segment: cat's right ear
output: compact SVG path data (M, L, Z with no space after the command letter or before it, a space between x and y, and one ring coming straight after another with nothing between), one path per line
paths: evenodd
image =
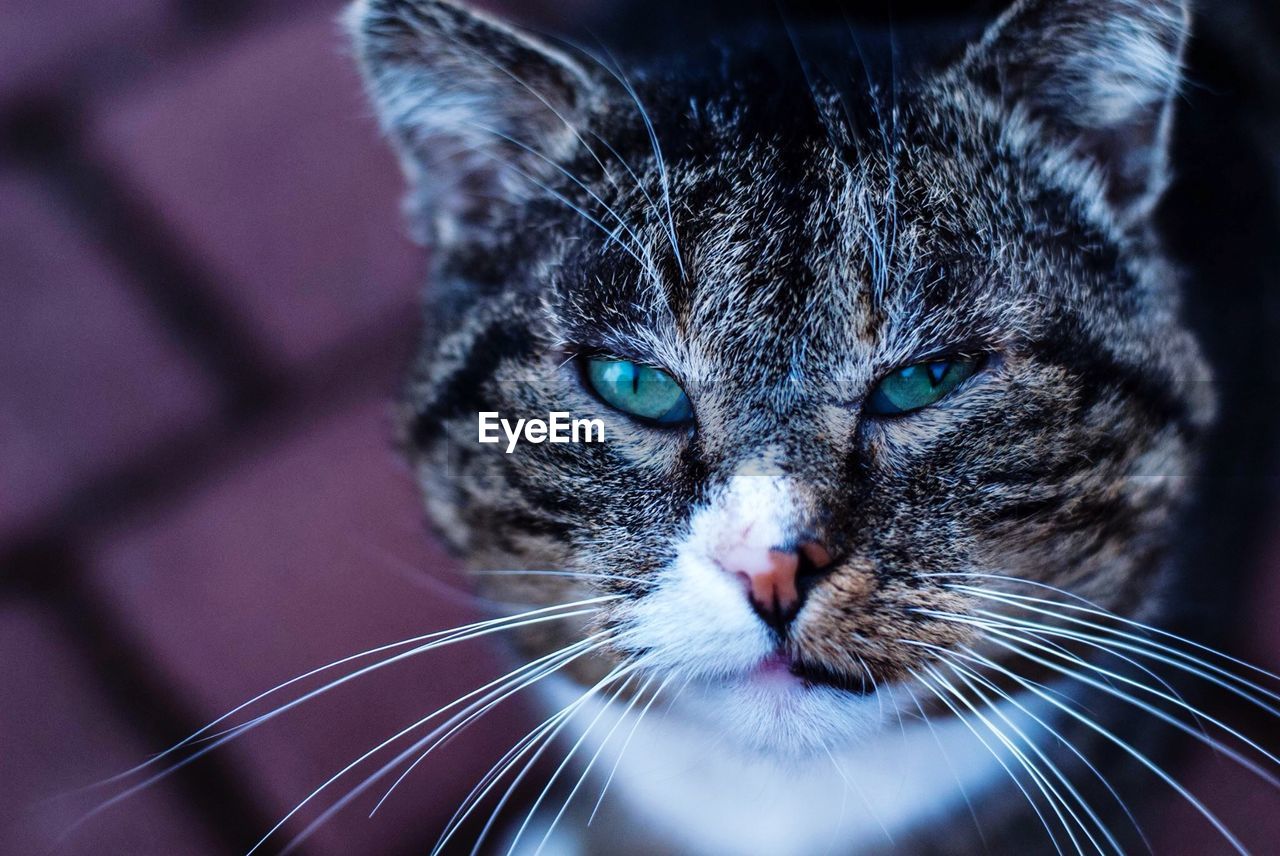
M1136 223L1149 214L1167 182L1167 157L1173 105L1182 77L1182 61L1189 30L1188 0L1018 0L968 52L955 71L964 79L1033 117L1076 153L1093 162L1103 177L1107 198L1121 223Z
M411 213L423 239L439 244L483 238L497 207L513 202L531 182L541 181L576 138L575 129L595 97L596 87L586 71L568 56L502 24L443 0L358 0L348 11L347 23L366 82L383 127L394 142L411 185Z

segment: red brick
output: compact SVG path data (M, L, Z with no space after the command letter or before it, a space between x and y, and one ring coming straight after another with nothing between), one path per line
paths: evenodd
M1192 793L1253 853L1275 853L1280 839L1280 794L1264 781L1229 759L1203 748L1198 749L1185 767L1178 771L1178 779ZM1156 854L1194 854L1201 856L1236 853L1224 837L1187 801L1171 794L1164 813L1146 826Z
M110 72L100 66L124 55L119 50L126 42L130 50L138 51L146 42L140 37L159 38L169 24L168 15L173 5L165 0L118 0L88 3L77 0L9 0L4 7L4 26L0 28L0 55L5 59L0 65L0 101L34 91L46 91L61 81L69 66L82 62L88 53L95 54L99 74Z
M76 485L137 455L149 445L208 417L212 410L213 390L158 325L123 274L86 243L57 207L41 196L36 185L18 176L0 174L0 351L0 472L5 473L0 494L0 539L28 523Z
M1216 754L1204 747L1197 747L1183 769L1178 771L1178 779L1215 814L1252 853L1275 853L1280 839L1280 792L1227 757ZM1246 649L1238 654L1247 662L1280 672L1280 638L1274 617L1280 604L1280 545L1276 543L1258 564L1258 576L1254 583L1254 594L1241 602L1249 607L1242 636ZM1229 854L1235 852L1211 824L1185 800L1170 795L1165 813L1151 829L1155 853ZM1250 727L1228 713L1220 717L1274 749L1266 733L1256 733L1257 725ZM1226 665L1232 671L1274 690L1276 682L1237 666ZM1255 755L1261 766L1268 767L1268 761ZM1255 711L1255 723L1267 714Z
M1246 657L1256 664L1280 674L1280 624L1275 618L1280 612L1280 538L1274 538L1258 563L1258 573L1253 585L1253 594L1245 601L1252 606L1245 635L1249 646Z
M401 176L362 96L357 75L336 23L337 4L320 14L256 33L215 53L189 57L189 62L123 97L98 105L92 135L95 149L134 183L191 249L211 267L220 286L245 321L281 360L301 362L388 314L413 311L422 253L407 240L400 215Z
M4 775L0 777L0 851L7 854L50 853L58 839L101 800L93 795L67 796L71 792L135 766L152 749L137 742L94 689L96 679L48 615L34 607L10 605L0 609L0 687L0 757L4 757ZM197 854L208 852L201 843L203 834L193 814L162 784L105 811L75 831L55 851L60 854Z
M217 481L151 519L138 521L97 546L96 582L103 598L136 627L162 675L189 695L193 705L209 719L264 689L318 665L381 644L461 624L475 616L466 601L443 594L433 577L449 578L449 562L422 532L420 501L408 475L388 445L384 402L377 402L311 427L287 442L253 456ZM428 654L364 679L290 713L228 749L254 776L248 784L274 815L281 815L334 772L378 741L497 674L488 650L474 645ZM477 778L516 737L516 719L501 714L483 722L418 770L372 822L365 817L373 801L365 797L318 835L321 853L386 852L395 841L406 846L434 835Z

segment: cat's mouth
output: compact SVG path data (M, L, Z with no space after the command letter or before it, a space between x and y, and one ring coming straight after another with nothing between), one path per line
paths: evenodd
M796 658L784 650L779 649L762 660L751 672L752 679L757 682L780 684L798 684L804 688L829 687L855 695L864 696L872 694L877 689L867 674L849 675L819 663L815 663Z

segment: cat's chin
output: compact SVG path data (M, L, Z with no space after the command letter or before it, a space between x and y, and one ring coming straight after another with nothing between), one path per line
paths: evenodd
M784 761L801 761L859 745L879 735L891 718L896 722L896 701L890 691L866 692L860 683L841 685L848 682L824 679L797 669L777 658L768 658L758 667L739 675L707 681L683 694L677 706L684 715L704 725L713 736L752 755Z

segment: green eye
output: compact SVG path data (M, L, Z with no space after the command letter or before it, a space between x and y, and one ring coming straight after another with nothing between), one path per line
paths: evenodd
M976 373L981 365L981 358L961 358L957 357L920 363L900 368L883 378L867 398L866 410L873 415L898 415L913 412L930 406L942 400L962 382Z
M624 360L592 358L587 361L587 377L596 394L608 405L643 420L665 425L689 423L693 416L692 406L685 392L666 371Z

